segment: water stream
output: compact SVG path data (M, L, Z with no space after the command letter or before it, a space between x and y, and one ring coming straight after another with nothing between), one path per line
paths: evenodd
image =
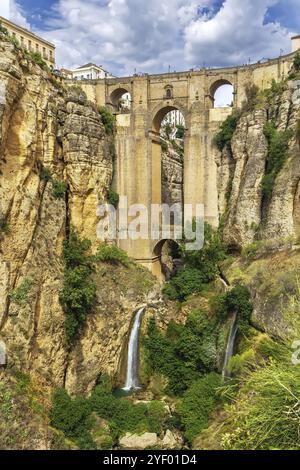
M126 391L136 390L140 389L138 374L139 360L139 335L142 317L146 307L143 307L138 310L134 319L133 325L131 331L128 346L127 368L126 381L123 390Z
M228 341L226 351L223 368L222 373L223 380L229 379L231 377L231 373L228 370L228 364L233 355L235 342L238 330L237 315L237 313L235 313L232 318L232 320Z

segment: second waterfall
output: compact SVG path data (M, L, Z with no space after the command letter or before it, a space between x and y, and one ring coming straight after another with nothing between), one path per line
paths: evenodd
M144 306L137 311L132 328L128 344L127 368L126 381L123 390L127 391L134 390L138 390L140 387L138 374L139 362L139 335L142 317L146 308Z

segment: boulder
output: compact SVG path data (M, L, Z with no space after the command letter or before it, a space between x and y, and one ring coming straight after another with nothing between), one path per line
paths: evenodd
M140 435L127 433L121 438L119 442L121 449L136 450L142 450L156 446L158 443L158 437L155 433L151 433L147 432Z

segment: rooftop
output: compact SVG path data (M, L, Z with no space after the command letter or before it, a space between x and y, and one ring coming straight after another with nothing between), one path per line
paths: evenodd
M89 63L84 65L83 65L77 68L76 70L88 68L95 67L99 69L102 69L102 66L99 66L93 63Z

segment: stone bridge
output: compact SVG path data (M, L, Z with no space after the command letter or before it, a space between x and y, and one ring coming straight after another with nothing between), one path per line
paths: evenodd
M212 69L155 75L148 75L109 79L80 83L90 100L113 110L117 116L116 157L113 187L119 194L127 196L129 204L139 203L149 207L153 203L161 203L161 152L160 125L167 113L172 110L180 110L184 116L186 127L184 149L184 203L203 204L205 209L205 219L215 227L218 223L219 218L218 201L216 151L212 143L213 138L222 121L232 112L232 108L214 108L214 96L220 85L231 84L234 89L234 108L240 107L245 99L245 89L248 84L254 84L263 89L267 88L273 80L280 81L286 77L292 65L294 53L269 61L234 68ZM147 267L156 275L160 275L160 248L162 243L149 240L119 240L119 244L132 257ZM118 113L117 105L121 96L127 92L131 94L132 104L129 114Z

